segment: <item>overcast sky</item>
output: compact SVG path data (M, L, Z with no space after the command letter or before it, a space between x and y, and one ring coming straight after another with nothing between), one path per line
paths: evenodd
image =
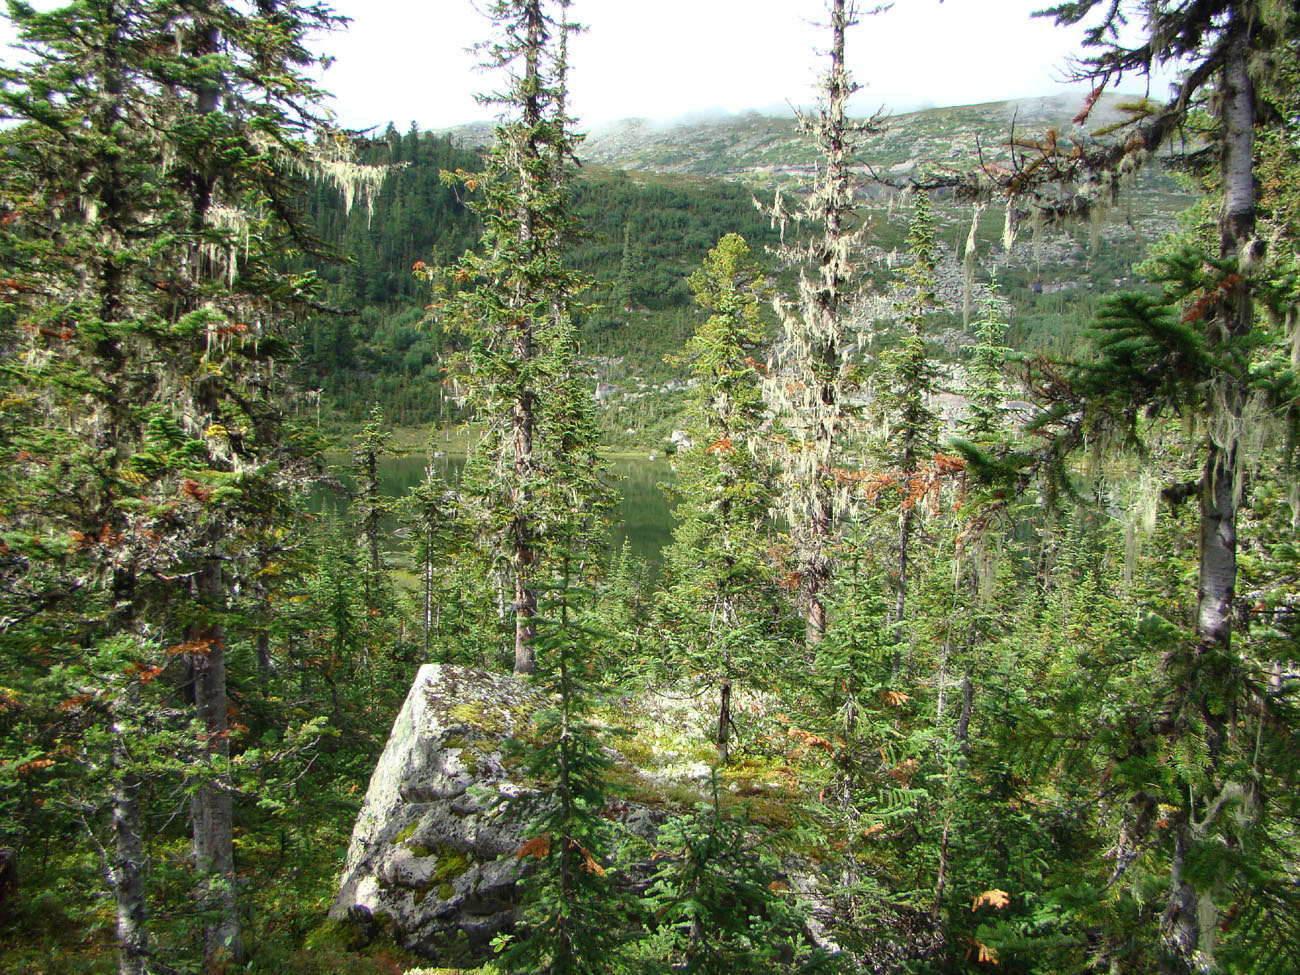
M826 48L825 0L574 0L573 16L589 30L572 45L572 106L583 127L626 117L667 118L694 111L768 109L811 102L811 87L822 65L815 52ZM1062 85L1070 55L1079 51L1080 33L1028 15L1049 0L897 0L888 12L864 17L848 38L848 60L856 80L865 87L854 106L863 113L882 106L897 111L926 106L966 104L1087 89ZM335 0L336 9L353 21L346 31L319 39L318 49L337 58L322 80L344 125L359 129L394 121L403 130L413 120L426 129L491 118L491 111L475 103L474 93L493 89L498 81L475 68L475 58L465 49L488 34L489 24L468 0ZM37 7L58 6L56 0L38 0ZM1124 86L1135 91L1137 78Z

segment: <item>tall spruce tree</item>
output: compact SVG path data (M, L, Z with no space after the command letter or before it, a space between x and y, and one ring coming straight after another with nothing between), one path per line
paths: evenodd
M911 549L919 512L918 508L936 471L923 469L938 445L939 420L931 404L938 391L939 373L925 338L925 320L938 304L935 294L935 227L927 193L918 190L913 203L913 214L907 241L910 260L903 275L911 292L897 309L905 328L897 346L882 356L882 375L875 402L885 434L880 455L884 468L895 478L899 496L894 608L895 670L900 670Z
M779 195L771 215L784 225L790 218L811 229L809 238L782 250L786 259L800 270L798 301L776 303L783 328L773 354L773 366L765 390L789 439L779 455L783 470L783 499L794 545L794 570L806 614L808 643L820 641L826 630L826 591L832 576L834 543L843 508L834 472L852 410L846 398L855 381L847 353L847 328L860 242L853 167L858 136L876 129L875 121L855 122L848 117L848 101L857 89L845 61L845 37L858 12L848 0L831 0L829 6L831 38L830 65L820 81L817 114L799 115L800 128L815 143L821 162L811 193L802 198L795 214L787 212Z
M328 8L288 2L241 9L222 4L131 3L83 3L41 15L20 4L10 8L32 58L25 67L5 73L4 108L20 125L6 133L5 208L12 213L5 240L24 282L8 295L28 329L26 387L45 401L50 423L79 433L63 485L23 515L57 535L100 539L68 570L79 591L103 593L113 607L95 628L64 631L63 638L121 648L126 637L149 656L134 663L137 672L157 674L169 659L187 662L182 681L202 730L191 789L205 962L211 969L238 962L242 952L234 884L224 617L230 605L240 557L277 508L284 457L276 364L288 351L281 334L285 312L308 294L311 279L282 274L276 264L285 248L312 245L293 209L311 154L306 138L316 120L315 91L303 72L316 61L302 45L306 34L336 22ZM120 851L109 874L118 902L121 968L133 972L149 969L139 836L138 788L124 781L109 790Z
M513 590L514 670L524 674L536 670L533 640L538 580L545 578L545 536L565 519L545 502L560 499L555 463L577 472L567 460L577 448L571 408L548 429L546 399L554 383L568 389L574 380L571 314L575 296L586 286L581 276L565 264L562 244L573 228L566 183L576 141L565 105L568 34L577 28L567 20L568 0L497 0L486 11L498 27L498 39L480 46L487 67L506 70L507 88L483 101L505 107L485 173L452 176L482 195L475 206L484 222L480 252L466 252L453 274L454 289L441 305L450 323L469 340L458 378L485 429L476 460L486 467L479 491L494 526L492 543L509 574Z
M769 512L773 504L770 470L759 453L760 430L766 420L761 390L763 365L755 359L766 340L759 305L768 287L743 238L733 234L721 239L689 281L698 303L711 313L672 362L688 367L698 384L690 411L692 446L677 455L678 479L672 490L677 500L673 543L665 550L665 582L662 599L667 620L665 640L680 671L702 674L718 693L716 743L721 761L727 762L732 734L730 701L733 681L751 682L770 670L772 643L781 636L780 598L767 560Z

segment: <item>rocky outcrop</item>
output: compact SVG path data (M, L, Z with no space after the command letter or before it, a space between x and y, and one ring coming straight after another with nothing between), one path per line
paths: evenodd
M515 923L520 902L518 883L527 860L517 857L523 843L524 803L502 803L502 798L537 795L520 762L505 743L508 738L528 740L530 719L544 700L523 678L460 667L428 664L419 670L375 770L358 817L330 917L350 940L366 941L382 932L409 950L438 961L477 962L490 956L489 940ZM603 744L614 765L607 771L611 793L604 814L619 824L619 835L645 853L644 862L625 863L621 880L632 890L649 887L656 869L653 851L667 817L690 813L697 803L712 796L711 778L717 773L722 805L758 826L778 830L792 826L790 805L799 799L789 778L788 756L778 751L768 760L754 754L715 770L715 703L711 695L665 693L607 700L596 705L588 719L607 728ZM831 950L829 896L811 862L799 854L786 855L778 879L796 892L809 915L805 931L811 942ZM776 740L784 734L786 719L774 702L737 688L732 697L734 721L749 740Z
M353 833L338 894L329 914L336 921L352 921L364 928L384 925L405 946L423 954L444 953L458 941L476 947L513 922L518 900L515 887L519 872L520 825L500 806L499 797L519 792L511 778L504 740L522 733L538 702L526 684L511 676L442 665L421 666L376 767Z

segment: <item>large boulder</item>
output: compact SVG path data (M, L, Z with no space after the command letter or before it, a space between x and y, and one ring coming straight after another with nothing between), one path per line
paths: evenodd
M338 894L330 910L330 918L372 927L384 924L408 948L424 954L441 954L460 941L473 951L514 921L521 825L500 806L499 798L520 790L511 779L503 741L522 733L538 703L535 694L520 678L462 667L427 665L420 668L374 772L353 833Z
M450 665L421 666L374 772L353 833L331 919L364 941L383 931L408 950L441 961L473 962L491 956L490 939L515 924L521 899L517 883L528 859L519 859L526 814L521 803L501 803L501 799L537 792L505 743L508 738L528 740L530 719L545 699L523 678ZM713 793L709 782L717 759L712 740L717 719L712 695L662 693L603 701L590 717L606 727L605 748L614 763L608 774L611 793L605 814L620 824L619 834L643 851L651 850L667 817L687 813ZM779 829L792 825L789 803L798 799L785 755L779 750L769 757L747 755L717 770L723 805L754 823ZM825 929L827 896L809 862L787 856L782 878L814 912L806 929L812 942L834 949ZM732 695L733 719L754 744L777 739L785 716L774 712L775 703L738 689ZM655 869L653 856L627 867L623 880L635 888L647 886Z

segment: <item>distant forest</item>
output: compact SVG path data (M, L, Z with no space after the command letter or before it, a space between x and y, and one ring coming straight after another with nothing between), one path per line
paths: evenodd
M344 314L309 318L302 326L300 381L309 388L323 388L337 417L357 422L377 403L394 423L411 424L456 418L455 408L442 401L439 365L448 338L427 315L428 285L411 272L416 263L448 267L477 241L478 219L465 204L473 192L444 184L440 172L475 171L482 165L482 153L456 147L450 136L412 130L403 135L390 125L384 136L369 143L358 157L365 165L394 166L369 210L360 206L345 214L340 191L323 182L314 185L307 207L317 232L347 263L323 262L316 266L330 303ZM741 184L582 168L572 185L572 205L579 230L565 246L567 258L594 281L577 316L584 353L624 358L628 373L653 377L672 375L662 356L685 343L696 321L686 275L726 232L739 232L760 249L779 240L769 220L754 208L752 192Z

